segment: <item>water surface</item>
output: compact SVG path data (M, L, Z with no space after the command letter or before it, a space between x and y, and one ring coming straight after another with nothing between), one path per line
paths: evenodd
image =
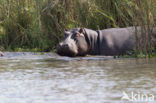
M5 56L0 58L0 103L126 103L121 100L123 95L123 91L130 95L131 91L132 92L143 94L153 94L156 98L156 59L113 59L113 57L98 56L90 57L79 57L75 58L65 57L61 57L55 54L49 53L41 54L43 53L5 53ZM149 103L155 103L155 101ZM143 103L142 101L138 103Z

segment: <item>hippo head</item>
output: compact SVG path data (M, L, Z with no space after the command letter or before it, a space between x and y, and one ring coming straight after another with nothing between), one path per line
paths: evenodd
M88 45L85 38L85 33L83 28L75 28L77 29L68 30L70 31L65 31L64 35L64 39L63 42L59 43L57 47L57 51L56 51L59 55L66 56L74 57L75 56L83 56L87 54L88 50Z

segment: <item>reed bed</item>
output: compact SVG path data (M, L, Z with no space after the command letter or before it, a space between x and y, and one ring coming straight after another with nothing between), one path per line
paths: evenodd
M135 51L136 49L136 53L145 53L149 54L154 52L156 48L156 34L155 30L156 20L156 0L0 0L0 42L1 48L4 48L6 50L17 50L17 48L28 49L26 50L34 49L38 51L48 51L55 50L56 46L63 38L63 34L64 30L79 27L84 27L96 30L99 29L103 29L115 27L118 28L120 27L139 26L141 27L141 36L136 31L136 39L137 41Z

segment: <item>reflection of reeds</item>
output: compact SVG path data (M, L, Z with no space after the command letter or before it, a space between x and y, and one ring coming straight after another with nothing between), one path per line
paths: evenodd
M10 49L21 48L38 48L42 50L50 50L54 48L58 42L62 40L63 36L63 32L65 29L69 29L77 27L85 27L93 29L101 29L115 27L142 26L141 32L142 31L141 35L136 35L137 43L136 50L140 52L148 53L153 51L156 38L156 34L152 28L155 27L156 17L156 0L15 0L1 0L0 5L0 43L7 49L12 48Z

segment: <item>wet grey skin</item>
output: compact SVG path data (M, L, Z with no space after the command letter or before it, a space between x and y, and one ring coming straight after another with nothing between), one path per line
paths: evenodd
M88 54L91 55L103 55L107 56L122 55L128 52L133 52L135 47L136 41L135 37L136 31L137 28L137 35L140 35L141 33L141 29L140 27L134 28L136 27L129 27L127 28L113 28L101 30L97 30L97 31L85 28L76 28L65 32L64 34L64 38L63 42L59 43L57 48L57 52L59 55L66 56L72 56L70 57L79 56L84 56Z
M102 30L96 31L90 29L84 28L77 28L67 31L66 30L64 34L64 38L63 42L59 43L57 47L57 53L62 56L68 56L72 57L79 56L84 56L88 54L91 55L110 55L110 56L114 55L118 55L126 53L128 51L132 51L135 45L135 41L134 36L135 28L129 27L131 28L115 28Z
M85 39L85 37L82 30L84 29L77 28L75 29L73 29L69 31L65 31L64 36L64 41L58 44L57 49L57 53L62 56L68 56L72 57L77 56L85 56L87 54L88 50L88 45Z

